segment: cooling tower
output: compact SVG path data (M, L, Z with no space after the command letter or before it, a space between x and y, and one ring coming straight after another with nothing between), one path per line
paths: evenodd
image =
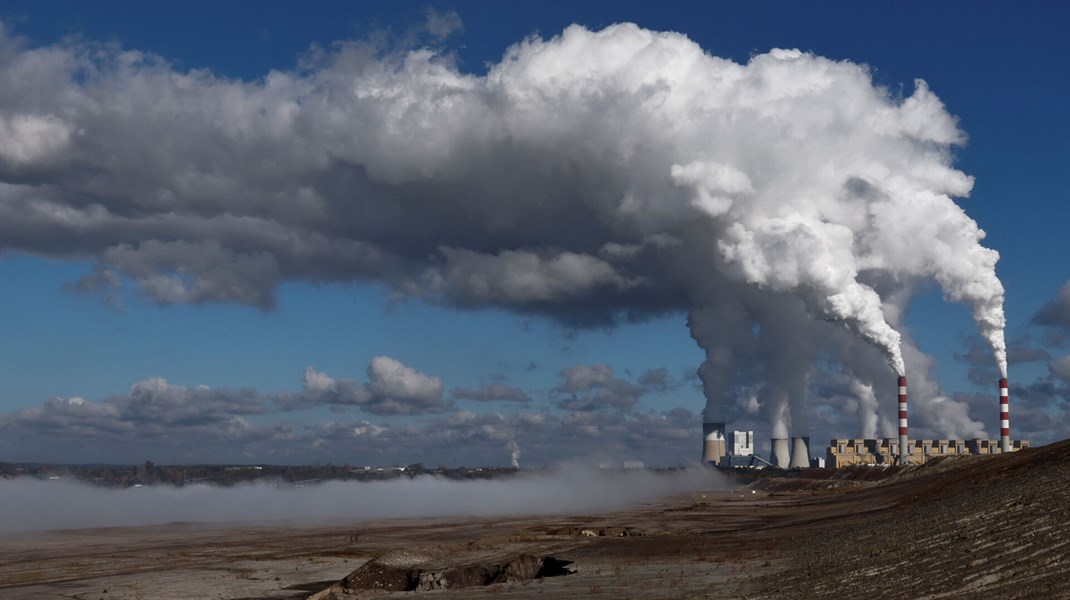
M725 423L703 423L703 447L702 462L717 465L725 455Z
M1011 444L1009 428L1009 407L1008 380L1002 377L999 381L1000 403L1000 438L1001 452L1011 452Z
M907 397L906 378L901 375L898 379L898 391L899 403L898 407L899 423L899 464L904 466L909 464L908 426L907 407Z
M789 468L790 460L790 453L789 440L785 438L773 438L771 441L771 453L770 462L778 468L785 469Z
M791 456L788 468L808 468L810 464L809 441L809 437L791 437Z

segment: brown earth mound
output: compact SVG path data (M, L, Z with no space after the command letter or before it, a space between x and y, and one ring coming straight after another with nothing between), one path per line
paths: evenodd
M527 553L496 560L481 560L466 562L466 553L453 554L448 557L439 549L433 552L391 551L370 560L330 588L310 598L317 600L324 600L367 591L406 592L481 587L493 584L510 583L567 575L573 572L568 566L572 562L550 556L538 557Z
M456 565L442 565L437 567L432 564L405 566L392 564L388 565L374 559L342 580L344 589L386 589L392 591L429 591L433 589L477 587L498 583L524 581L538 578L565 575L569 573L566 567L571 561L559 560L553 557L537 557L525 554L499 562L480 562Z
M853 495L852 503L893 503L889 510L863 519L846 518L838 527L797 541L788 551L792 567L767 590L772 598L831 598L870 597L914 599L972 597L1027 598L1070 598L1070 449L1070 440L1008 455L965 457L933 462L921 468L904 470L881 484Z

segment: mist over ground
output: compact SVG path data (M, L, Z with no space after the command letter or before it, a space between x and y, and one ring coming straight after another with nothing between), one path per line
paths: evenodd
M326 482L302 487L266 482L230 487L197 484L180 487L160 485L114 489L70 481L27 479L0 479L0 533L103 527L151 525L175 522L212 523L235 522L284 522L291 525L404 518L565 514L607 511L690 491L728 489L731 485L721 474L700 467L665 473L642 470L609 471L588 467L570 466L547 472L525 473L506 479L457 481L430 475L375 482Z

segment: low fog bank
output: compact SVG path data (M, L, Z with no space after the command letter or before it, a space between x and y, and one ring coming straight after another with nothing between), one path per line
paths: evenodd
M431 475L377 482L327 482L304 487L291 487L286 484L258 483L227 488L200 484L182 487L152 486L119 489L101 488L77 482L22 479L0 480L0 532L11 532L188 522L212 523L244 521L272 521L305 524L398 518L586 513L616 509L689 491L727 489L731 484L716 471L699 467L668 473L644 471L603 471L592 468L568 467L551 472L521 474L509 479L457 481Z

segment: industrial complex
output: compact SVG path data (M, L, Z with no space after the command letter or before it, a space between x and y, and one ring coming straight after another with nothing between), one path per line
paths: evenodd
M826 451L826 466L832 468L854 465L881 465L902 464L897 440L893 438L885 439L856 439L838 438L832 440ZM946 456L999 454L1003 452L1000 440L984 439L954 440L944 439L940 440L915 440L908 442L905 465L920 465L933 458ZM1027 440L1016 440L1011 443L1011 451L1028 448L1031 443Z
M925 439L909 440L906 378L901 375L898 379L898 410L899 438L869 439L835 438L831 440L823 458L811 456L809 436L771 439L769 460L762 458L754 453L754 431L733 431L727 434L725 423L703 423L703 463L724 468L741 467L770 467L786 469L813 467L835 468L853 465L921 465L931 458L961 455L982 455L1012 452L1029 447L1029 440L1010 440L1008 383L1006 377L999 380L1000 439Z

